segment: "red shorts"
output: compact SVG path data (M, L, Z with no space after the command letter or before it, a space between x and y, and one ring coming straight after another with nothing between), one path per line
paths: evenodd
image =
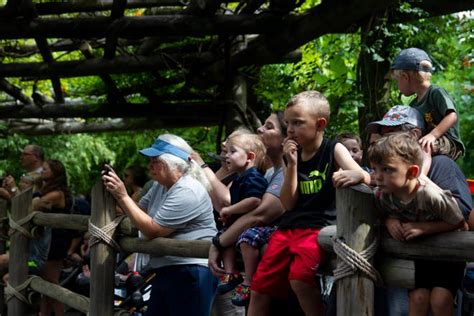
M304 228L303 229L276 230L271 237L267 248L261 260L258 265L257 270L252 279L251 289L259 293L269 295L273 297L285 299L288 294L290 280L298 280L311 285L316 286L316 270L323 257L323 253L316 240L321 229Z

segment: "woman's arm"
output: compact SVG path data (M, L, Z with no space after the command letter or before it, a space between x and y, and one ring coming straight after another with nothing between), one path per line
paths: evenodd
M158 224L134 202L132 198L127 193L125 186L122 181L112 169L108 175L102 175L106 189L113 195L117 202L130 219L133 225L139 229L143 233L146 238L151 239L158 237L164 237L169 235L176 230L175 229L164 227Z
M41 211L48 212L54 207L60 208L64 208L66 206L65 203L65 197L63 192L61 191L52 191L42 196L34 198L32 201L33 210L36 211Z
M214 208L219 212L223 209L222 208L230 205L231 200L229 188L220 181L220 180L216 175L210 168L206 166L203 170L211 185L212 189L209 193ZM191 155L196 162L200 165L204 165L204 162L200 156L197 152L193 152Z

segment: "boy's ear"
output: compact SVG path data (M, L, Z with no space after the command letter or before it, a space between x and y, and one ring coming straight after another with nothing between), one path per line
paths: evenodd
M257 155L253 152L251 151L247 153L247 159L252 161L255 160L256 156Z
M408 178L411 179L418 177L421 169L418 165L411 165L408 169Z
M316 122L316 128L319 130L324 130L327 125L327 120L324 118L318 118Z

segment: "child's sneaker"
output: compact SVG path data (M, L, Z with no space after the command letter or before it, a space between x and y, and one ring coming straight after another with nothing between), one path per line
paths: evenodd
M237 306L247 306L249 302L250 298L250 285L240 284L235 288L232 298L232 303Z
M219 283L217 287L217 293L220 294L224 294L232 290L239 284L243 281L243 279L239 272L235 272L233 273L227 273L219 278Z

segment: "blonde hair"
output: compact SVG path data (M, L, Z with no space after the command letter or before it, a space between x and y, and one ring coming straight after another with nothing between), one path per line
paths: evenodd
M261 139L258 135L250 133L237 133L233 132L227 140L227 142L242 148L247 153L252 152L255 154L254 165L261 173L265 173L265 164L266 148Z
M391 75L392 79L398 79L402 73L407 73L407 75L411 78L415 80L419 83L422 83L426 81L431 81L432 76L431 72L423 71L409 70L396 69L392 70ZM426 60L424 60L420 62L420 68L427 69L432 69L432 65L430 61Z
M328 101L326 97L321 93L317 91L313 90L309 90L297 94L290 99L286 105L286 109L287 108L297 105L303 105L312 112L315 116L324 118L329 122L330 110L330 106Z
M417 165L421 167L423 163L423 155L421 147L418 142L414 134L407 132L394 132L386 135L375 141L368 149L368 160L372 163L380 164L386 162L392 158L399 158L409 164Z

